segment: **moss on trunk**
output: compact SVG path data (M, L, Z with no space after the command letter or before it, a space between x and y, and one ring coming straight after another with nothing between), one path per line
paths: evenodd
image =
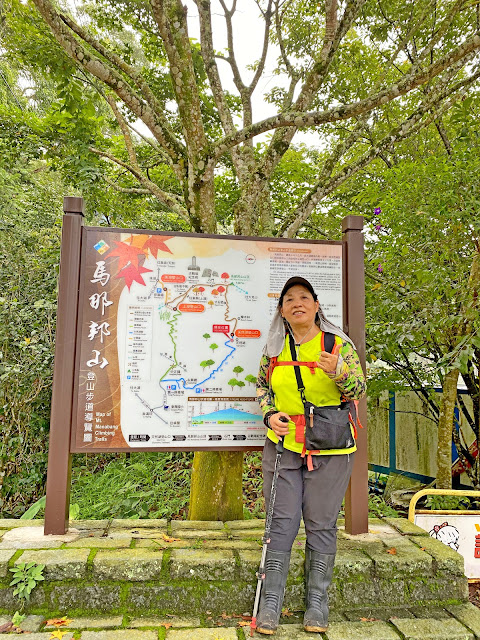
M457 397L457 386L459 374L459 369L453 369L445 375L443 386L443 391L438 426L437 467L436 488L451 489L452 484L451 477L451 452L452 434L455 404Z
M189 520L222 520L222 521L243 519L242 486L243 452L219 452L196 452L194 457L192 473L189 513Z

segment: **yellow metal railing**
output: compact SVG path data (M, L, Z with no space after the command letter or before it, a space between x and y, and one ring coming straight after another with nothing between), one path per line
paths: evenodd
M439 489L423 489L414 494L410 501L409 507L408 518L409 521L414 522L415 510L416 505L419 499L425 495L434 495L457 496L476 497L480 499L480 490L461 490ZM460 514L465 513L469 513L473 514L475 512L464 510L459 510L449 513L456 513ZM439 510L431 510L431 513L446 513L445 511Z

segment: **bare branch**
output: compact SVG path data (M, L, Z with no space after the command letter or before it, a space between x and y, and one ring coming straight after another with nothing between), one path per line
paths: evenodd
M199 11L200 27L201 49L204 62L211 89L225 133L230 134L235 130L232 117L226 101L224 92L215 58L215 54L213 48L213 38L211 18L210 0L195 0Z
M113 98L111 96L107 96L106 99L110 107L111 108L123 134L125 145L129 158L130 162L134 168L140 171L135 151L129 129L124 118L123 117Z
M227 43L229 54L227 60L232 70L234 83L241 95L247 88L243 81L236 61L234 49L232 17L236 9L236 2L234 2L231 10L228 10L224 0L219 0L224 12L227 30Z
M106 183L117 191L123 193L136 194L149 195L147 194L153 195L150 190L142 188L128 188L122 187L117 184L106 177L103 178Z
M265 63L267 55L269 43L269 35L272 12L272 0L269 0L267 8L264 14L265 23L264 38L262 51L259 63L253 79L248 88L251 95L255 89L265 68Z
M452 148L445 129L442 118L437 118L435 121L435 125L438 132L441 138L447 153L450 157L452 154Z

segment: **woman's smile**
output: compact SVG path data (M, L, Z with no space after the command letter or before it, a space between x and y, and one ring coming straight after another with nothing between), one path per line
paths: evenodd
M314 300L310 292L304 287L300 285L295 285L288 290L283 299L281 310L283 316L291 326L295 333L297 331L308 330L314 324L316 313L318 309L318 302Z

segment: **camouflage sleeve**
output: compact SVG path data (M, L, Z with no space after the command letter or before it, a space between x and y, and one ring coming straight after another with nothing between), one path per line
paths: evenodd
M267 374L270 363L270 359L266 355L262 355L259 368L256 385L257 400L264 416L269 411L276 411L272 390L267 380Z
M347 342L343 342L339 354L339 360L335 374L327 374L336 384L346 398L358 400L364 396L366 392L366 382L359 358L356 352L351 344Z

